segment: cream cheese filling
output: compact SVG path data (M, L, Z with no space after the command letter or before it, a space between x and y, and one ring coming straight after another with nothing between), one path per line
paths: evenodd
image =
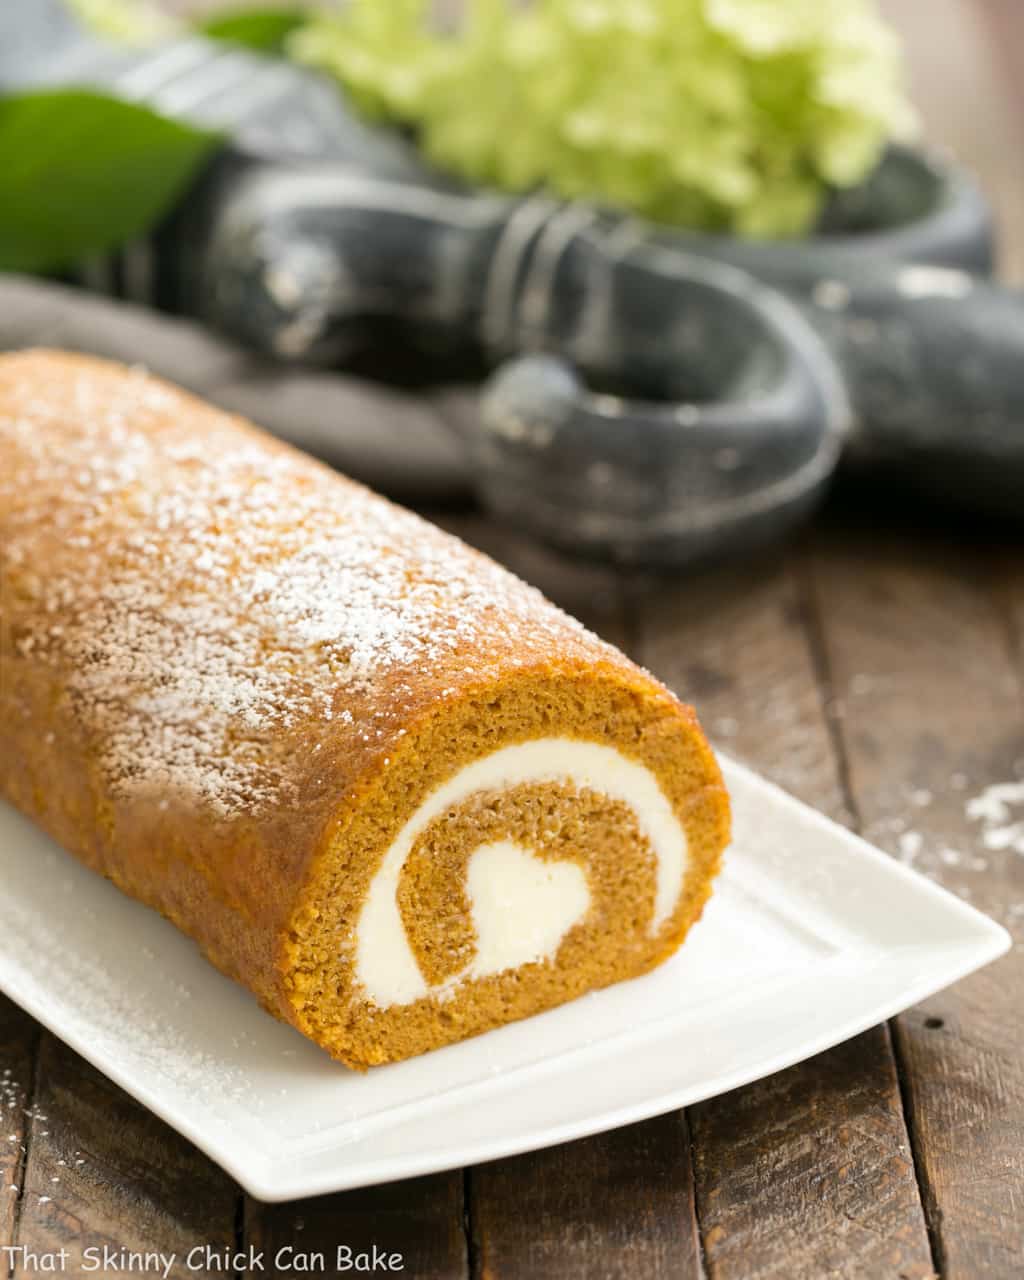
M463 977L480 978L553 956L568 930L585 917L590 905L590 891L585 870L575 862L542 860L515 841L508 840L482 845L472 853L467 870L467 888L476 939L476 953Z
M508 746L468 764L427 796L396 836L371 883L357 924L355 975L366 996L382 1008L407 1004L429 995L439 995L466 980L553 956L567 931L585 915L591 900L585 874L576 863L543 861L511 840L486 844L474 851L468 867L467 888L477 939L477 953L466 968L443 983L430 986L421 973L406 934L397 899L400 874L417 838L433 821L477 792L508 789L525 783L566 782L628 804L656 857L656 891L650 931L654 935L672 914L682 890L687 852L686 834L652 771L610 746L573 739L551 737Z

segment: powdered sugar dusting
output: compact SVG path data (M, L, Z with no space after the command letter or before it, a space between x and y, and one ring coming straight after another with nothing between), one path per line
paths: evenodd
M997 851L1008 850L1024 855L1024 781L1010 781L991 785L967 802L966 811L968 819L982 823L982 839L986 848Z
M146 375L85 363L50 389L53 356L10 357L0 372L0 512L17 654L58 666L77 720L97 739L108 781L120 793L151 787L184 790L224 816L278 802L290 785L272 744L285 731L302 726L362 723L364 734L402 692L413 673L470 656L478 667L499 639L531 649L588 633L518 579L441 531L290 451L278 449L219 413L202 410ZM391 698L374 698L384 680Z

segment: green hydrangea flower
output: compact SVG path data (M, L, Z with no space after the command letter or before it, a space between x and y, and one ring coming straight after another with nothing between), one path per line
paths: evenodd
M798 235L811 227L829 187L855 184L871 169L888 137L909 133L913 120L903 92L899 47L870 0L539 0L522 7L500 0L467 0L466 20L451 32L432 27L426 0L350 0L343 12L319 14L290 38L291 55L335 74L367 115L412 126L431 161L465 179L513 191L543 186L562 196L612 204L665 223L758 236Z
M69 0L69 6L92 29L112 39L138 44L150 43L175 33L178 27L174 20L152 3L142 0Z

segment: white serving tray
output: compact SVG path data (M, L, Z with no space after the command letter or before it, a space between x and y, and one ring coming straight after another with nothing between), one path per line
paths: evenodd
M681 1107L778 1071L884 1020L999 956L1011 945L1007 932L984 916L736 763L724 761L735 813L735 839L714 897L681 953L650 975L580 999L556 1010L407 1062L355 1075L262 1011L250 995L215 972L174 928L72 860L21 816L0 803L0 988L113 1080L201 1148L260 1200L277 1201L421 1174L565 1141Z

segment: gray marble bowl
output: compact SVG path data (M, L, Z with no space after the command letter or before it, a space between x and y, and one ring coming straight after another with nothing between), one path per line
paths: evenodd
M760 545L789 531L822 498L841 455L899 464L908 484L996 505L1024 476L1024 407L1000 401L995 432L964 430L964 399L979 398L977 371L962 377L963 347L991 364L999 397L1013 382L1021 345L992 342L983 332L994 314L1021 308L978 278L992 269L992 230L988 205L968 175L923 152L893 146L864 185L833 197L815 234L799 240L766 242L655 229L611 270L615 302L603 352L580 350L580 343L507 362L486 389L475 457L483 499L495 513L524 525L563 549L631 563L679 565Z
M927 263L986 276L993 268L993 232L989 202L968 173L936 152L895 144L886 149L879 164L862 184L832 194L813 235L792 240L756 240L727 236L668 233L665 242L689 246L693 251L740 267L771 283L793 290L811 290L823 278L858 270L873 270L881 263Z

